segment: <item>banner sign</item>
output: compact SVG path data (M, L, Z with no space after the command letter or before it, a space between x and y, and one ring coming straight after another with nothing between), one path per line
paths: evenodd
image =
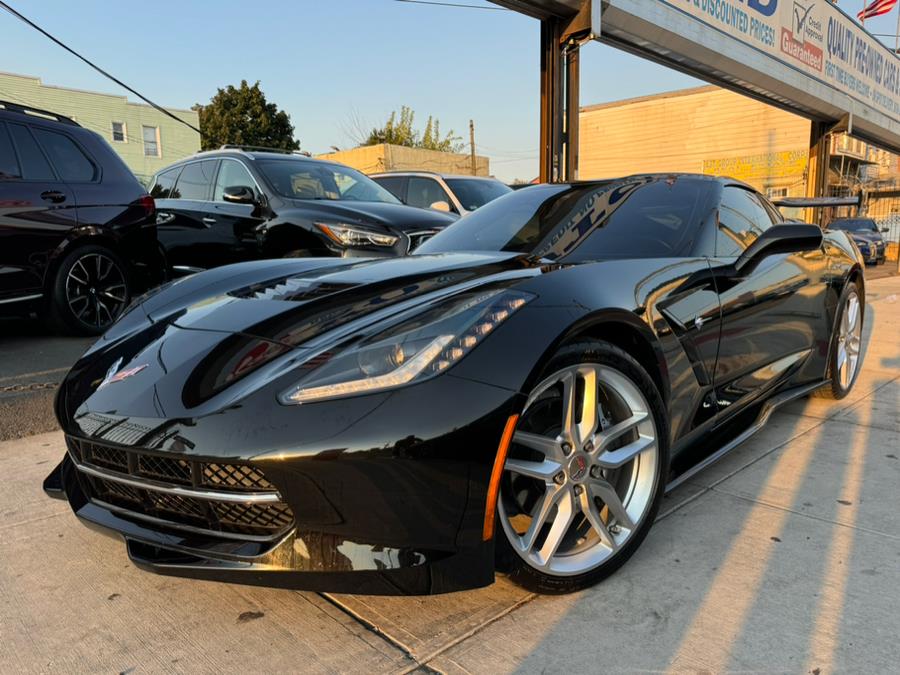
M785 64L823 81L839 91L896 119L900 119L900 59L875 38L868 34L852 19L827 0L657 0L686 12L706 24L735 38Z

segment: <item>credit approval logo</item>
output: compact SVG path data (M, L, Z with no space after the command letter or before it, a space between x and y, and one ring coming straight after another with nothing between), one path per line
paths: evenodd
M823 70L823 52L821 47L822 39L821 23L814 14L815 3L793 1L791 28L781 27L781 51L796 60L820 72Z

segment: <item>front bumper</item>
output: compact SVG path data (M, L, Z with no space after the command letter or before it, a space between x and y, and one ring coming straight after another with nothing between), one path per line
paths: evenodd
M151 450L192 461L218 453L212 460L249 462L262 470L294 514L293 526L274 537L242 537L185 527L183 523L147 519L99 499L90 480L68 455L45 481L45 491L56 496L64 495L83 524L123 538L130 559L141 568L158 573L202 579L318 591L373 594L432 594L469 589L491 584L494 576L493 541L483 541L484 510L491 467L505 420L523 403L520 396L502 388L446 376L378 397L376 401L349 400L335 403L344 419L353 419L357 411L370 410L342 431L291 449L264 453L261 448L288 447L278 433L261 440L263 429L247 430L248 412L240 407L187 423L165 421L165 440ZM64 424L70 435L141 452L148 443L148 434L138 435L140 446L123 446L122 429L148 425L145 420L112 418L88 434L85 422ZM277 414L294 420L287 434L296 438L310 421L324 417L314 406L286 407L271 403L274 411L264 423L271 426ZM243 426L243 438L256 437L253 449L229 446L237 426Z

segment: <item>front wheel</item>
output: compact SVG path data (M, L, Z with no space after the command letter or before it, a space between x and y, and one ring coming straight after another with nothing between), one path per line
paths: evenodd
M498 569L507 570L512 581L540 593L565 593L591 586L615 571L636 551L651 527L663 495L668 467L668 427L660 394L646 370L626 352L608 343L597 341L564 347L549 363L542 378L530 394L513 437L501 479L498 506Z

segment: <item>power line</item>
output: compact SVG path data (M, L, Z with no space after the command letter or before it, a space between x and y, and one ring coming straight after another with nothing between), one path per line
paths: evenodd
M199 129L160 106L134 89L113 76L74 50L7 4L0 0L0 7L42 34L61 47L87 64L101 74L136 96L158 111L183 124L202 135Z
M477 5L449 2L441 2L433 0L393 0L396 2L403 2L413 4L431 5L435 6L472 9L486 10L509 11L507 8L501 7Z

